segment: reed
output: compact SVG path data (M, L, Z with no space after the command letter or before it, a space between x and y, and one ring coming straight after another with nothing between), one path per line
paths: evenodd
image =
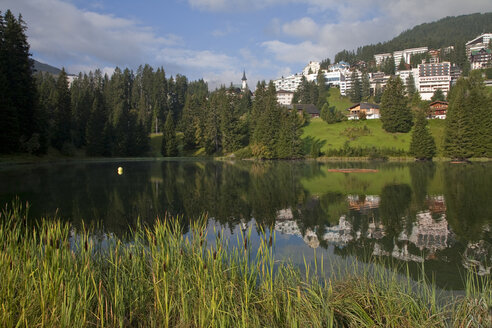
M492 297L490 280L471 273L467 278L467 294L440 302L434 284L426 279L416 282L394 270L381 269L379 265L342 269L328 277L323 258L305 264L303 270L286 262L276 261L274 257L275 235L264 231L257 250L250 247L251 230L239 236L233 246L222 231L207 231L205 218L192 223L188 234L183 235L177 220L167 217L157 220L153 226L137 226L125 241L114 237L99 238L84 227L77 232L68 224L55 219L44 219L34 227L27 224L27 210L18 204L6 207L0 215L0 326L5 327L445 327L485 327L491 324L490 309Z

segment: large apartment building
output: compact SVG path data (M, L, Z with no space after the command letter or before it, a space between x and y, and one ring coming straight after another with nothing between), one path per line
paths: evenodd
M389 53L375 54L374 56L376 64L376 65L380 65L385 59L393 57L395 65L395 67L399 65L402 59L403 59L406 64L410 64L410 60L412 55L425 53L428 52L428 47L420 47L418 48L411 48L403 50L395 51L393 53Z
M292 94L297 90L301 83L303 76L309 82L316 81L320 67L320 63L312 61L303 69L302 73L297 73L286 77L282 77L273 81L275 87L278 92L277 97L279 103L287 105L291 103L286 103L292 100ZM333 65L330 65L328 69L322 71L326 85L341 87L347 76L352 73L349 71L350 65L344 62L341 62Z
M418 48L413 48L407 49L400 51L394 51L393 55L395 66L397 66L400 64L402 57L406 64L410 64L410 60L412 55L425 53L429 51L427 47L420 47Z
M287 77L282 77L279 79L273 81L273 82L275 86L276 90L280 90L291 91L293 92L297 90L297 89L301 83L302 79L302 75L300 74L294 74Z
M492 39L492 33L484 33L471 40L466 43L466 52L469 59L471 59L471 54L473 50L479 50L483 48L487 48Z
M419 64L418 69L418 79L419 87L418 89L423 100L430 100L436 90L440 89L446 96L450 88L451 80L451 66L450 62L444 62L440 63L429 63Z

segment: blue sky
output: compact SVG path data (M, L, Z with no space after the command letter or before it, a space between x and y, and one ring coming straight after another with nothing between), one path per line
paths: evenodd
M21 12L28 26L27 33L34 59L59 67L64 66L71 74L100 68L109 73L117 66L135 69L141 64L147 63L155 67L163 66L168 76L180 73L192 80L204 78L212 88L220 84L239 83L244 68L251 87L259 80L269 80L300 71L311 60L321 60L328 57L332 59L337 52L344 49L353 49L361 45L389 40L404 30L424 22L430 22L447 16L492 11L492 0L345 0L169 0L165 1L153 0L130 1L123 0L1 0L0 11L11 9L15 15Z

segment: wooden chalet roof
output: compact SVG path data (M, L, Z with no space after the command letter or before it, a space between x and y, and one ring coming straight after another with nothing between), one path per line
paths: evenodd
M444 101L435 101L429 104L430 107L432 107L432 106L437 104L448 105L448 102Z
M319 110L317 108L314 104L292 104L285 106L289 109L294 109L294 105L296 110L303 110L307 112L305 113L312 114L320 114Z
M364 103L359 103L355 104L347 109L348 110L350 110L360 106L360 109L370 109L372 108L379 109L379 105L370 103L368 103L362 102Z

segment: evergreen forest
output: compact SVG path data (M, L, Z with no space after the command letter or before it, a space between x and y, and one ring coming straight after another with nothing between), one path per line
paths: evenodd
M204 149L207 155L219 155L242 150L242 156L262 158L295 158L303 156L300 137L302 125L306 123L304 116L280 106L276 100L276 92L273 83L258 82L254 101L251 91L222 86L211 93L203 80L189 81L185 75L166 76L163 66L155 69L149 65L140 66L137 70L116 68L110 77L99 70L85 74L80 73L70 85L67 74L63 68L58 75L34 71L34 62L31 58L25 32L27 27L21 16L16 17L8 10L0 19L0 153L27 153L42 155L51 147L68 156L84 150L87 156L146 156L150 152L150 133L163 133L161 152L163 156L175 156L192 153L198 149ZM178 147L177 136L182 140Z

